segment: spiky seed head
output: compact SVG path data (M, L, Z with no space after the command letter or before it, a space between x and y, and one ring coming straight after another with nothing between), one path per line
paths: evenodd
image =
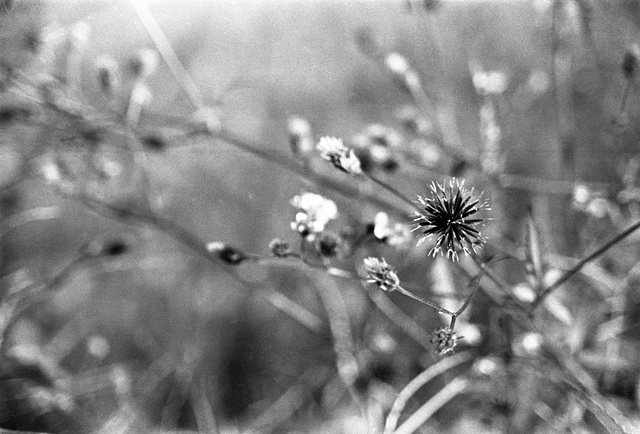
M462 251L468 255L484 245L486 241L476 227L484 225L485 220L478 212L489 209L488 202L479 197L474 197L473 190L467 191L464 187L464 181L460 182L453 177L448 184L432 183L430 187L431 196L418 196L418 201L425 210L416 214L414 220L417 225L414 230L422 230L422 236L418 242L418 246L426 240L436 237L436 243L428 253L433 257L439 253L455 261L459 259L458 252Z
M431 332L431 339L430 341L433 346L435 352L441 355L445 355L452 354L455 347L460 339L462 339L454 330L448 327L442 327Z

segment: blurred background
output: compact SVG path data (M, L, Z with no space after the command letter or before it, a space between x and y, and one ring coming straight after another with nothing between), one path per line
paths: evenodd
M527 219L533 214L548 272L566 269L637 219L638 68L640 8L631 0L376 1L144 1L222 130L271 155L297 162L294 170L247 152L219 137L203 137L194 126L200 118L170 69L159 56L155 68L146 65L142 49L157 50L133 4L127 1L6 1L0 5L0 176L2 329L0 391L0 428L50 432L381 432L393 398L411 379L440 359L429 350L429 332L445 324L432 309L398 294L378 302L357 279L339 279L295 261L270 259L269 242L279 237L297 248L301 237L290 227L296 213L290 199L308 190L336 201L340 215L331 228L347 246L331 264L357 273L365 256L383 256L425 296L459 307L469 288L471 262L460 271L444 259L427 258L428 246L402 245L353 241L372 230L378 212L412 228L411 207L372 184L337 172L314 156L292 153L291 118L306 119L312 140L328 135L342 138L372 160L370 171L411 199L428 191L429 183L457 175L492 201L486 258L500 256L494 267L509 289L525 281L529 271L521 260ZM599 422L557 402L569 392L560 386L540 392L534 375L515 375L509 364L520 332L501 324L509 297L494 299L491 290L477 294L465 315L462 348L477 361L490 356L497 367L477 382L477 390L445 407L418 432L554 432L569 428L598 432ZM547 337L559 337L593 378L595 388L629 418L637 413L638 347L633 328L638 318L635 237L551 302ZM251 261L209 259L201 250L214 241L247 253ZM452 379L443 377L407 405L409 414ZM357 363L355 380L346 386L338 368L345 353ZM386 165L365 152L373 139L393 150ZM132 97L144 80L143 104L132 126ZM419 331L412 336L388 316L407 317ZM589 337L614 320L617 329L600 342ZM118 73L105 89L104 65L117 65ZM403 59L419 78L419 92L412 88ZM342 317L342 336L326 315ZM167 221L187 229L193 238L186 239ZM323 265L318 254L309 259Z

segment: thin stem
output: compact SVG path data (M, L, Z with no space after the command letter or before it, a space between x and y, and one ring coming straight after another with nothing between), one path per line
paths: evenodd
M197 109L201 109L205 107L204 100L198 88L176 54L145 2L141 0L130 0L142 24L145 29L178 83L183 90L192 105Z
M454 313L448 310L443 308L436 304L417 295L416 295L409 291L398 285L396 288L397 291L424 304L431 307L440 313L448 315L454 315Z
M558 288L570 278L577 273L588 263L603 254L608 250L640 228L640 220L607 242L593 253L582 259L556 281L541 292L540 294L532 304L530 311L532 312L550 293Z
M399 191L387 183L372 175L363 173L364 177L369 180L386 190L399 199L408 204L419 212L423 211L417 203L407 197Z
M400 391L393 404L390 412L386 420L384 434L391 434L395 429L399 420L401 413L410 399L425 385L431 380L456 366L471 360L471 354L467 352L463 352L443 359L432 365L412 380Z
M473 280L473 289L467 297L463 304L454 314L452 318L452 322L451 329L453 329L453 322L455 321L453 317L457 317L461 315L465 311L469 304L472 298L480 285L480 281L482 276L481 274L474 277Z
M429 344L430 336L413 318L404 312L382 291L366 291L372 301L381 312L426 350L430 351L431 347ZM362 282L363 286L366 284Z

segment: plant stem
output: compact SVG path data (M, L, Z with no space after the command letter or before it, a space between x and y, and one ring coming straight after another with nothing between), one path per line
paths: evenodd
M640 221L638 221L606 243L594 252L581 260L556 281L541 292L531 306L530 310L532 313L548 295L559 287L570 278L577 273L588 263L603 254L612 247L637 230L640 226Z

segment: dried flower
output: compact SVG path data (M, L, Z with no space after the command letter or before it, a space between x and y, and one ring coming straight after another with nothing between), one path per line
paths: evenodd
M463 187L464 182L458 182L457 178L452 178L447 189L446 185L433 182L430 187L432 197L418 196L418 201L425 208L423 213L416 213L417 227L413 230L423 230L423 235L417 244L419 245L436 234L437 239L434 247L430 250L429 255L433 256L446 250L446 257L458 261L458 249L468 255L478 247L482 247L486 240L475 227L484 223L484 218L469 218L481 210L489 209L487 201L481 202L481 198L473 198L473 191L468 191Z
M329 161L337 168L348 173L357 174L361 174L362 172L360 160L357 157L352 149L344 146L342 139L326 136L328 137L322 137L316 146L316 149L320 154L322 158Z
M398 276L392 267L388 264L384 258L369 257L363 260L367 277L367 282L377 284L379 288L385 291L392 291L397 289L400 283Z
M272 240L269 244L269 249L272 255L279 258L284 258L290 255L291 251L289 243L281 239L275 239Z
M315 238L315 234L322 232L329 221L337 217L337 207L333 201L317 194L311 193L305 193L293 197L291 204L302 211L297 213L295 222L291 222L291 228L299 233L310 242Z
M431 337L430 341L433 346L435 351L440 355L445 355L453 353L453 351L458 341L463 337L458 336L456 332L452 329L448 327L442 327L431 332Z

